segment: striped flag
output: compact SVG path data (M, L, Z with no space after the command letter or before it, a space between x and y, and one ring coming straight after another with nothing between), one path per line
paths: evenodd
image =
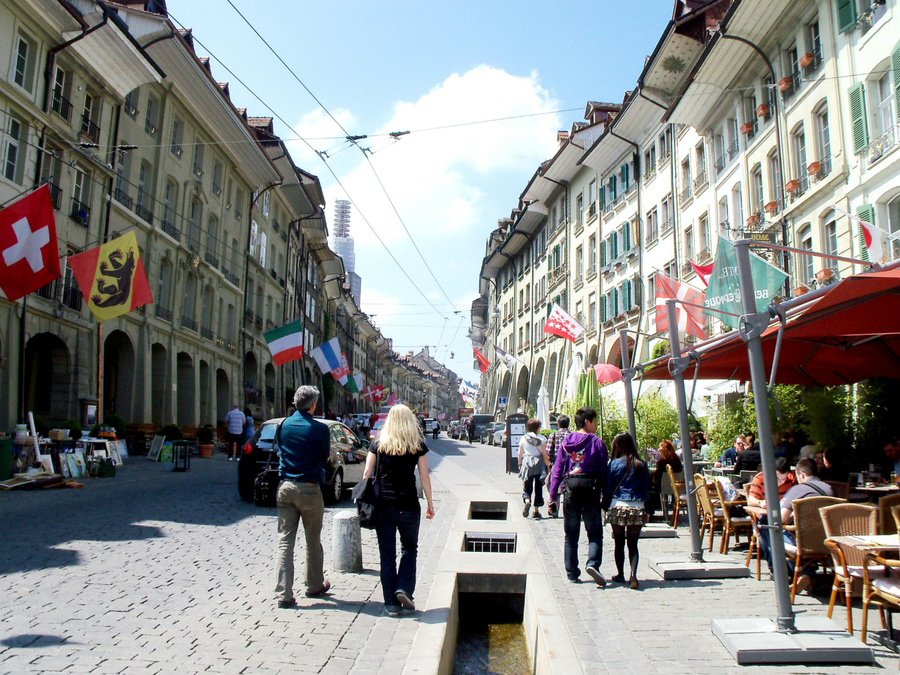
M707 265L702 266L698 265L692 261L689 262L692 268L705 286L709 285L708 280L714 269L714 263L710 263Z
M363 381L363 374L357 374L348 378L346 386L350 393L359 393L363 391L362 385Z
M327 342L313 349L311 353L322 373L333 373L343 371L344 367L342 360L342 354L337 337L331 339ZM340 384L346 383L346 375L343 375L344 379ZM340 381L339 376L335 376L335 379Z
M266 332L263 334L272 354L274 364L279 365L303 358L302 320L298 320Z
M656 274L656 326L658 332L667 332L669 329L666 300L675 299L699 305L701 307L690 307L677 304L676 308L677 326L679 333L690 335L703 339L707 337L704 329L703 310L704 294L692 288L685 284L681 284L662 274Z
M517 359L513 356L500 348L495 346L495 352L501 361L511 373L515 370Z

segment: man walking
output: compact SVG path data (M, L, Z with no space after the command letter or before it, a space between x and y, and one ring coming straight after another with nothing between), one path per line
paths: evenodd
M244 429L246 418L239 405L235 404L233 408L225 416L225 421L227 426L226 435L226 443L227 461L234 461L240 451L240 446L244 437Z
M437 440L439 436L440 428L440 422L436 419L432 421L432 432L433 440Z
M312 418L319 395L318 389L311 386L300 386L294 395L294 405L297 411L279 425L275 440L279 448L279 471L281 480L277 494L278 524L278 541L276 571L277 581L276 591L279 608L289 608L297 605L293 593L294 571L294 547L300 519L302 518L306 542L306 597L318 597L325 594L332 585L323 576L324 555L321 541L324 507L321 485L325 475L325 463L329 456L330 446L328 426Z
M559 449L563 441L570 432L569 428L570 420L567 415L562 414L558 416L557 421L558 430L551 435L547 444L547 452L551 468L555 463L556 457ZM551 502L548 507L549 515L555 518L558 517L558 507L556 503ZM550 476L549 473L546 480L549 491Z
M549 492L551 508L558 509L558 497L561 486L565 488L565 499L563 511L565 539L564 552L564 562L569 582L580 583L580 570L578 566L578 545L581 523L584 522L589 544L586 572L602 589L607 583L600 571L602 557L603 525L601 510L601 501L603 494L608 488L608 454L604 442L595 435L598 426L596 410L588 407L578 409L575 415L576 431L567 435L558 449L551 477Z

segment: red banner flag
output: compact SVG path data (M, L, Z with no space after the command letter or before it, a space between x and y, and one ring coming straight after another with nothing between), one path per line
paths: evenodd
M54 212L49 193L49 186L45 185L0 211L0 286L9 301L14 301L40 288L61 276Z
M702 266L698 265L692 261L689 262L692 268L704 285L708 287L708 277L712 274L714 267L714 263L709 263L708 265Z
M662 274L657 274L655 279L656 289L656 321L657 331L664 332L669 330L666 300L675 299L701 306L699 307L687 306L676 304L677 329L681 333L703 339L707 337L704 328L704 317L703 310L704 294L684 284L677 282Z
M477 360L479 364L480 369L482 373L486 373L490 363L488 359L477 350L478 349L473 348L474 355Z
M580 336L584 329L574 318L569 315L558 305L554 304L545 324L544 333L550 333L564 338L573 341Z

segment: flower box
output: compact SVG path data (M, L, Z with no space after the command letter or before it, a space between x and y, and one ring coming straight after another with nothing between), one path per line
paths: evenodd
M793 289L792 293L792 297L796 298L808 293L809 289L804 285L799 285Z
M776 213L778 209L778 202L775 200L765 203L764 208L765 212L770 213Z
M746 225L749 227L753 227L759 224L760 219L759 215L754 214L750 216L746 219Z
M788 192L794 192L800 189L800 183L799 179L792 179L785 184L785 190Z
M815 277L817 281L823 283L828 281L832 279L834 275L834 270L830 267L825 267L815 273Z
M741 134L746 135L750 133L754 130L754 125L752 122L748 122L741 125L740 130Z
M770 106L764 103L757 106L755 110L757 117L765 117L769 114L770 110Z
M816 175L821 172L822 168L822 164L818 161L814 161L807 166L807 171L810 176Z
M805 53L799 60L799 65L804 68L808 67L814 62L815 58L814 54L810 53Z
M777 85L779 90L783 92L788 90L792 88L793 84L793 79L791 76L787 76L778 81Z

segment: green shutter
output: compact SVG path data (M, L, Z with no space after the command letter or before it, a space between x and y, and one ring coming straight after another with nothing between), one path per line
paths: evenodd
M631 308L631 281L627 279L622 282L622 300L623 309L627 311Z
M642 302L642 283L640 275L636 274L633 280L634 306L640 306Z
M601 240L600 245L600 266L605 267L607 263L607 248L605 240Z
M898 43L891 55L891 67L893 72L893 76L895 99L895 111L899 122L900 120L900 43Z
M858 154L865 150L868 144L867 118L865 100L865 87L864 83L860 83L850 88L849 93L851 125L851 130L853 141L854 153Z
M867 204L857 208L857 216L862 220L875 226L875 210L873 205ZM860 254L860 258L867 261L869 260L867 247L863 236L862 227L859 227Z
M854 27L857 22L857 0L836 0L837 10L838 26L839 32L844 32Z
M601 324L607 320L607 305L605 296L601 296L600 301L600 318Z
M626 223L623 228L624 238L624 251L626 252L631 249L631 239L630 224Z

